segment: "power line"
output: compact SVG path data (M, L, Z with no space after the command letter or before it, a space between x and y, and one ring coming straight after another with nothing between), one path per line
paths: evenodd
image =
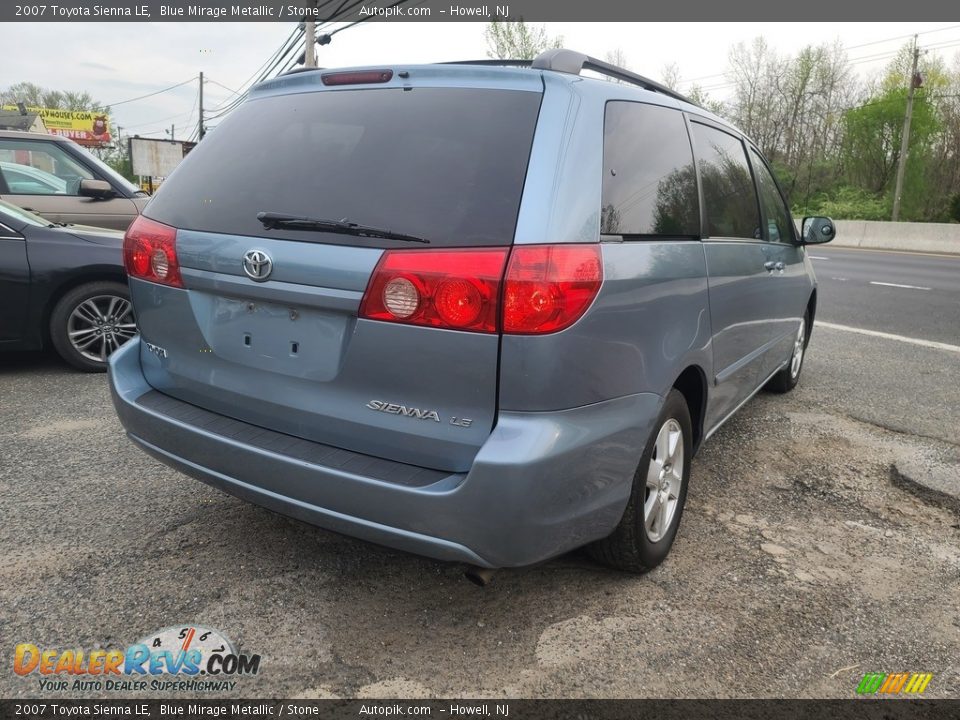
M919 35L932 34L958 28L960 28L960 24L957 24L933 29L916 33L906 34L869 42L847 47L841 44L841 49L847 51L907 38ZM873 56L865 56L861 58L855 58L847 61L853 64L857 64L858 62L895 56L899 51L899 49L895 51L887 51L879 53ZM727 72L724 72L687 79L681 79L677 83L691 83L726 76Z
M241 89L246 89L263 70L266 67L282 52L283 48L295 38L302 30L299 26L295 26L288 37L280 45L276 51L262 64L240 85Z
M235 90L209 77L205 77L206 82L216 85L221 88L230 92L234 95L238 95L241 94L240 91Z
M136 125L123 125L123 128L127 130L149 126L153 126L159 123L178 119L182 117L192 115L193 110L186 112L182 112L163 118L152 120L148 122L135 124ZM196 102L196 96L195 94L194 106Z
M912 37L915 35L922 35L935 33L957 28L960 28L960 25L952 25L920 32L897 36L890 38L864 43L846 48L846 50L858 49L859 48Z
M307 39L302 27L298 26L262 66L241 85L241 92L211 80L215 84L235 94L235 96L212 110L206 117L211 120L221 118L239 106L245 99L251 87L266 79L273 74L281 74L297 66L300 62L301 55L305 55ZM358 7L362 5L364 0L340 0L340 4L327 18L316 26L315 33L319 35L336 23L338 18L351 13ZM326 34L331 37L368 19L362 18L342 25ZM325 0L317 5L318 9L331 4L337 0ZM396 0L390 7L395 7L409 2L409 0ZM316 43L316 36L311 40Z
M163 93L192 82L198 77L194 76L184 81L176 84L144 95L112 103L105 104L105 106L111 108L115 106L145 99Z
M212 109L208 115L209 119L215 119L237 107L245 98L250 87L262 81L293 48L304 29L298 25L291 32L283 42L240 86L240 91L236 91L231 88L227 88L219 83L216 84L235 93L235 97L229 98L220 105Z
M331 37L342 31L360 24L374 17L373 15L368 15L368 16L350 23L343 27L337 29L332 32L328 33ZM396 0L398 1L389 6L389 8L393 8L408 2L408 0ZM422 4L423 0L417 1L414 5ZM356 6L356 4L361 4L360 1L353 6L351 8Z

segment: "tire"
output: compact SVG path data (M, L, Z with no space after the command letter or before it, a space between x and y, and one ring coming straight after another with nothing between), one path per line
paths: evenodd
M653 569L664 561L675 539L687 494L693 445L691 419L685 397L673 388L668 395L645 447L635 474L630 498L620 523L611 535L592 544L588 549L594 559L616 569L637 573L643 573ZM675 454L664 477L662 460L664 446L668 447L674 441ZM672 499L667 506L668 520L653 511L656 502L665 496ZM681 470L676 472L677 459L682 461ZM647 507L652 523L645 522ZM668 486L662 485L665 477ZM666 444L662 439L666 432Z
M786 366L771 378L764 389L776 393L787 393L794 389L799 381L809 337L808 329L809 325L809 312L805 312L796 336L790 358Z
M68 291L58 300L51 314L49 329L52 343L58 354L67 362L76 368L86 372L104 372L107 367L107 359L111 353L136 334L136 326L127 284L110 281L95 281L78 286Z

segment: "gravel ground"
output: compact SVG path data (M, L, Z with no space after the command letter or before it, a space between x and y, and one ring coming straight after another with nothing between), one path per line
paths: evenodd
M0 357L0 547L0 638L8 658L19 641L60 648L124 647L153 630L189 621L217 628L263 659L259 676L240 680L231 697L850 697L865 671L934 673L926 697L960 697L960 519L949 492L923 492L925 477L956 478L960 427L960 355L824 330L815 333L801 384L790 396L759 395L709 441L695 460L687 508L674 552L660 569L641 577L609 572L577 552L536 567L502 572L483 590L464 580L461 568L403 554L325 532L234 499L160 465L127 442L112 409L103 376L78 375L45 355ZM20 679L7 662L0 674L0 697L83 697L83 693L40 692L36 675Z

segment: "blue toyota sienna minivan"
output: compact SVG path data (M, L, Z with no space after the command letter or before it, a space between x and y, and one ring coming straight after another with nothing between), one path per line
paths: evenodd
M676 536L688 488L691 459L700 445L761 387L786 392L797 384L816 309L818 287L803 245L831 240L835 229L828 218L806 218L799 234L777 182L756 146L729 124L652 81L569 50L550 50L530 63L486 62L299 72L264 82L186 157L126 233L124 253L140 334L111 357L110 382L116 410L131 440L155 458L226 492L321 527L423 555L489 568L528 565L587 544L598 559L618 568L642 572L662 562ZM584 70L618 79L620 84L580 74Z

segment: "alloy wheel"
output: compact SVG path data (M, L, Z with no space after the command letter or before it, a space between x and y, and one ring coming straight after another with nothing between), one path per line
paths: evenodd
M98 295L85 300L75 307L69 317L67 324L67 332L70 343L83 357L98 362L105 362L108 356L136 334L136 326L130 301L115 295Z
M647 537L652 542L656 542L663 538L670 527L677 510L684 477L684 443L682 427L675 419L669 417L661 427L657 435L646 478L644 509L644 526Z

